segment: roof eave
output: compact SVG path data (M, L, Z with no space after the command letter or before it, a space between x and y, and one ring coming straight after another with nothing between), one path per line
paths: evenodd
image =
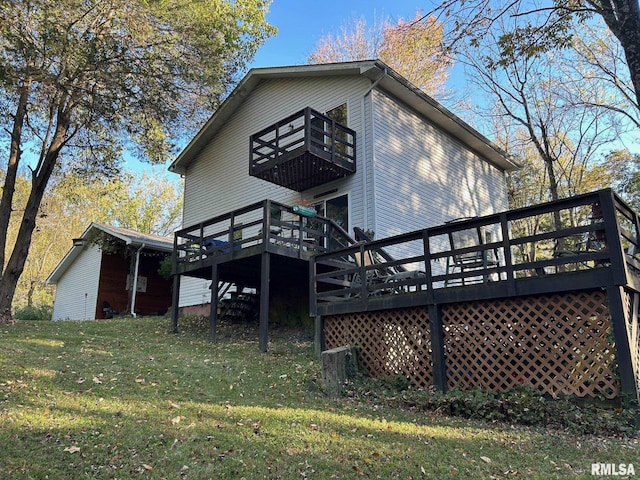
M358 74L369 78L377 87L387 91L427 117L437 125L470 147L483 157L505 171L517 170L521 165L483 135L428 95L395 72L383 62L376 60L364 60L354 62L259 68L252 69L247 74L170 166L169 171L184 175L189 165L200 153L260 82L266 79L286 76L292 78L298 77Z
M106 225L92 222L79 238L86 239L90 231L96 229L104 232L123 241L127 245L137 246L168 253L173 252L173 246L172 242L158 242L151 239L136 239L121 233ZM55 284L62 276L83 250L85 246L74 245L67 253L48 277L45 281L46 284Z
M169 171L179 174L184 175L189 165L206 146L220 129L261 81L272 78L280 78L284 76L291 78L319 75L337 75L360 74L376 65L377 61L371 60L329 64L302 65L256 68L251 69L195 136L172 163L169 167Z
M424 92L390 69L382 63L381 68L385 68L385 74L378 83L377 87L395 96L428 118L441 128L461 141L489 161L505 171L513 171L518 169L521 165L503 150L459 117Z

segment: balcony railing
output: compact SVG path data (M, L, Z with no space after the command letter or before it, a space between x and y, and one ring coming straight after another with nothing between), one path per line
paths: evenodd
M253 255L265 250L287 256L308 259L311 255L348 246L354 243L347 233L333 221L327 218L315 215L315 211L307 207L289 206L270 200L264 200L183 229L176 232L174 241L173 274L179 274L205 267L214 262L226 261Z
M319 254L312 259L312 311L319 315L386 308L394 295L394 304L415 305L512 296L521 293L537 293L625 284L636 291L640 291L640 252L639 239L640 223L638 215L609 189L566 199L487 216L455 221L436 227L352 246L341 250Z
M350 175L356 171L356 132L308 107L251 136L250 141L250 175L296 191L302 191Z

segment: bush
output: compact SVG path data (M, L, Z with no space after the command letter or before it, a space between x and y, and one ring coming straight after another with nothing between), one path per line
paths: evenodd
M15 319L20 320L51 320L52 316L52 307L49 305L42 304L38 305L26 306L15 309L14 315L13 315Z
M481 419L489 421L499 421L515 424L566 429L575 433L586 434L623 435L635 432L638 428L637 417L638 411L633 408L623 409L610 404L591 404L572 398L551 399L529 389L524 388L502 393L454 390L444 394L440 393L413 392L404 394L401 402L421 410L441 412L450 415L473 419Z
M446 393L441 393L434 390L404 389L397 382L398 376L379 379L361 377L354 380L347 392L349 396L416 411L439 413L451 416L493 422L562 429L581 434L620 435L634 435L640 427L639 411L634 408L622 408L619 404L607 403L592 403L571 397L551 399L526 386L502 393L473 390L451 390Z

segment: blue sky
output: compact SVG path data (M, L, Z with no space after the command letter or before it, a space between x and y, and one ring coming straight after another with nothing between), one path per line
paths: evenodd
M396 21L400 18L411 20L418 9L427 10L431 2L423 0L394 0L332 0L320 1L298 0L274 0L266 19L279 29L277 35L268 40L258 51L250 67L263 67L304 64L309 54L313 51L318 40L330 33L338 33L341 26L350 25L353 20L364 17L370 27L386 18Z
M386 19L396 22L400 18L411 20L418 9L428 9L431 1L419 0L341 0L314 1L310 0L273 0L267 18L268 22L278 28L277 34L260 47L248 68L282 66L301 64L306 64L308 55L313 51L318 40L330 33L337 34L342 26L349 26L355 20L364 17L368 25L372 26ZM150 170L149 166L134 159L128 159L126 168L137 169L141 168ZM155 175L161 172L171 179L178 179L177 175L169 173L166 166L155 166Z

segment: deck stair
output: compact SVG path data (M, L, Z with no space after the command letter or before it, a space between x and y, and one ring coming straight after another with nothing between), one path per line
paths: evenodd
M226 282L221 288L221 293L226 286L228 288L218 302L219 319L231 322L253 322L257 320L259 316L259 293L254 289L242 288ZM232 286L236 288L231 291Z

